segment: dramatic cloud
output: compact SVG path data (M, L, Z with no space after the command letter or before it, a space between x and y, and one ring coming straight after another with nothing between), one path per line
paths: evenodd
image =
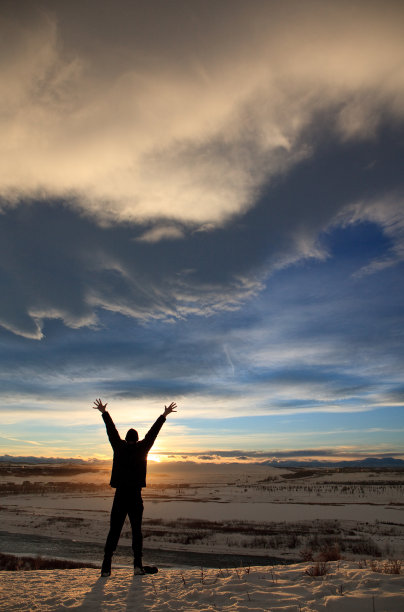
M101 228L54 203L46 205L37 203L36 206L21 206L2 215L0 227L0 278L7 289L0 298L0 324L10 331L29 338L41 339L44 319L62 319L67 326L75 328L97 324L96 312L98 308L127 315L141 321L179 319L185 315L198 314L208 315L218 311L235 309L243 300L257 292L261 285L256 274L246 275L252 265L247 262L239 266L231 261L231 253L223 249L217 235L212 242L213 255L200 258L204 248L204 233L198 233L194 240L167 240L155 245L150 232L147 240L143 232L136 240L136 228ZM223 270L211 270L212 257L216 254L221 258Z
M318 259L324 261L331 255L323 236L338 229L370 224L380 228L387 244L376 257L371 252L352 273L359 276L402 262L404 244L403 227L404 211L400 189L403 174L399 163L392 164L391 156L399 160L403 154L399 132L365 144L325 147L288 172L288 178L271 187L241 221L217 228L191 232L182 224L134 224L102 227L58 201L26 203L4 211L0 218L0 277L5 289L0 298L0 324L10 331L29 338L40 339L45 319L59 318L72 328L99 325L100 309L123 314L143 322L155 320L177 321L186 316L209 316L222 311L231 312L262 291L273 273L302 260ZM376 160L376 166L369 172L369 160ZM382 177L388 174L387 188Z
M0 154L2 158L0 189L6 204L16 205L22 198L59 197L101 222L145 221L171 218L196 227L208 223L221 224L251 207L265 184L311 153L313 124L321 114L329 113L330 128L342 139L372 138L381 121L403 119L404 84L402 30L403 7L397 2L307 2L237 1L214 3L196 0L169 2L122 1L116 4L85 1L78 7L68 2L39 0L32 2L7 2L3 16L0 91L2 101Z
M236 457L248 457L253 450L325 448L370 449L381 452L402 451L402 422L404 213L402 160L404 156L404 83L403 4L395 1L269 0L151 0L84 0L79 4L60 0L4 0L0 20L0 159L0 370L4 453L12 446L21 454L38 441L37 454L92 455L109 452L103 428L89 407L95 394L109 399L119 424L128 427L133 419L144 429L169 397L179 401L178 425L166 428L160 452L175 448L209 456L207 449L240 449Z
M308 257L326 257L317 241L319 233L337 219L346 224L346 207L367 196L350 218L379 222L398 244L387 259L368 263L361 273L389 266L402 258L402 200L395 194L388 207L357 188L336 194L313 189L297 178L289 192L275 194L267 190L307 161L323 155L324 140L331 139L342 148L347 143L374 142L379 127L402 121L404 88L401 10L399 3L304 2L222 2L121 2L117 5L88 1L80 4L80 19L72 3L39 0L35 2L6 2L2 18L2 51L0 55L1 138L0 205L4 214L2 279L9 288L0 307L0 322L6 329L31 338L41 338L44 318L60 318L70 327L96 324L98 307L141 319L178 317L235 308L260 290L272 270ZM41 227L42 211L8 217L13 207L36 207L51 200L54 211ZM329 160L328 176L334 164L334 179L352 183L354 173L337 176L341 159ZM324 168L314 162L313 181L321 184ZM245 243L253 231L256 245ZM231 229L228 235L219 234L223 225ZM266 232L256 236L259 223ZM66 208L75 211L67 220ZM117 222L123 231L112 231ZM12 231L15 245L8 245Z

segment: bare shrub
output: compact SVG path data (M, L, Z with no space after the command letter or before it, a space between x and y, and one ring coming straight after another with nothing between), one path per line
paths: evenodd
M390 574L400 574L402 565L400 560L394 559L396 560L389 560L385 562L384 571L383 573Z
M373 557L381 557L382 555L380 548L377 545L370 537L357 537L353 538L346 535L329 537L317 533L307 539L307 548L311 549L317 553L315 559L322 560L339 560L341 557L341 553L345 551L364 556Z
M374 557L381 557L381 551L379 547L375 543L372 539L368 538L366 539L362 539L355 541L350 541L350 549L353 554L367 555Z
M189 532L183 533L175 533L167 537L166 536L166 541L171 542L183 544L187 545L197 543L195 542L200 542L204 539L208 537L208 533L203 531L195 532Z
M305 574L309 576L314 577L323 576L327 574L329 570L327 565L326 562L321 562L319 561L314 564L316 565L311 566L305 570Z
M402 562L397 559L391 559L388 561L386 561L386 564L384 573L387 574L401 574L401 563Z
M333 545L327 545L322 547L316 558L319 561L325 561L323 562L340 560L341 556L340 549L338 543L334 543Z
M264 537L260 536L262 537L256 537L252 538L250 542L248 542L244 543L244 547L263 548L269 548L270 546L268 539L268 538Z
M379 562L374 560L370 562L370 569L374 572L386 574L401 574L401 569L402 565L400 560L388 560L383 562Z
M288 548L296 548L300 543L300 539L297 535L297 534L293 532L287 535L287 544L286 544Z
M308 548L301 550L300 553L299 553L302 560L303 561L307 562L308 561L313 561L313 551L311 548Z
M392 574L401 574L402 562L396 559L392 559L384 561L370 560L366 560L364 559L357 562L360 569L365 569L369 568L372 571L377 573Z

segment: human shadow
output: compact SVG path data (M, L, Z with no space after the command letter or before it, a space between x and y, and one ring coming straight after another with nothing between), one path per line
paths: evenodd
M147 601L152 597L153 589L150 576L132 576L131 582L129 576L123 580L119 577L117 583L110 585L114 587L112 592L108 587L109 580L113 582L113 577L109 578L105 578L100 576L85 594L83 599L80 604L74 607L75 612L88 612L91 610L101 610L105 605L112 598L122 606L122 610L132 611L145 609ZM65 611L67 607L61 603L54 611L59 612Z
M74 608L75 611L79 611L100 610L102 609L102 605L104 598L105 593L104 592L106 584L106 578L99 577L88 592L85 595L83 600L80 605ZM60 605L59 607L55 609L55 612L60 612L63 610L67 610L65 606Z
M129 587L126 602L126 612L137 610L141 610L145 609L146 595L147 591L150 591L148 587L152 588L149 581L154 580L149 576L133 576L131 583Z

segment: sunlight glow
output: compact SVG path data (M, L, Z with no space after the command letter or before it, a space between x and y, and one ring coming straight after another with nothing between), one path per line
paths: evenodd
M159 456L153 453L149 453L148 456L148 460L151 461L159 463L161 462L161 460Z

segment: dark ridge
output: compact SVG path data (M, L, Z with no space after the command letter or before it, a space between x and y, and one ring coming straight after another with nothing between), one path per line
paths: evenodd
M9 554L0 553L0 570L5 571L23 571L40 570L63 569L94 568L96 568L95 564L78 562L60 559L46 558L39 556L35 557L27 556L16 556Z

